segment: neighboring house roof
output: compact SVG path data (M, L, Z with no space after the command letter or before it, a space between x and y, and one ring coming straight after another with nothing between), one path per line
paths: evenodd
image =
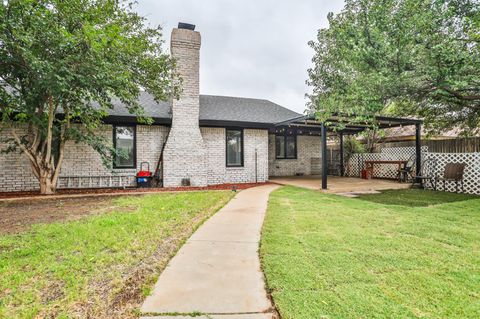
M224 96L200 95L200 115L199 113L200 124L206 124L225 123L234 125L235 123L259 125L259 126L275 124L284 121L301 116L302 115L267 100ZM139 103L143 106L146 115L152 118L157 122L162 123L166 123L170 122L172 117L170 102L156 102L152 95L142 91L139 97ZM134 117L119 100L114 101L114 109L109 111L111 117L117 120L133 119Z
M396 141L409 140L414 139L415 133L415 126L405 126L403 127L398 127L385 129L385 135L381 140L388 141ZM443 131L437 134L429 136L430 139L453 139L459 137L461 132L460 128L454 128L450 130ZM421 132L422 136L428 136L427 132L423 127ZM478 133L473 136L480 136L480 134Z

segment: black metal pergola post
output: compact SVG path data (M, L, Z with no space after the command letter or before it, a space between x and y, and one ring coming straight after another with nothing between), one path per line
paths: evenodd
M419 183L421 187L422 185L422 179L418 177L421 175L421 140L421 125L422 124L419 123L415 124L416 131L415 138L415 142L416 162L416 174L417 178L416 179L416 183Z
M343 177L344 175L344 151L343 136L343 132L340 132L339 135L339 145L340 149L339 151L340 169L340 176Z
M321 144L322 164L322 189L327 189L327 182L328 168L327 147L327 129L325 123L322 122L321 125Z

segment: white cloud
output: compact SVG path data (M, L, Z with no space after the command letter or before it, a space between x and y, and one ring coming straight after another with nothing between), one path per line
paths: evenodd
M298 112L304 112L305 102L304 95L310 90L305 83L313 52L306 43L316 38L317 29L328 26L327 17L328 12L339 12L343 6L343 1L312 0L283 1L265 0L203 0L139 0L138 11L147 18L152 25L162 25L168 50L170 31L180 22L194 23L202 36L200 88L202 94L241 96L268 99Z

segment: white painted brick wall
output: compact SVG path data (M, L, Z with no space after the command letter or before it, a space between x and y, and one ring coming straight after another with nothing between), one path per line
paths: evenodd
M201 132L206 148L206 160L201 165L206 171L209 185L228 183L243 183L264 182L268 180L268 134L267 130L249 129L244 129L244 167L236 168L226 168L226 153L225 128L210 128L202 127ZM134 181L135 169L118 169L112 170L103 166L100 157L97 152L87 145L70 141L66 144L65 157L59 182L59 188L67 187L67 177L70 177L70 187L77 187L78 180L71 176L80 176L84 187L96 187L100 186L107 187L108 179L102 178L102 185L97 184L101 181L90 177L97 176L108 176L112 177L111 186L115 187L132 186ZM30 164L25 155L18 153L0 154L0 192L38 190L38 182L31 172ZM169 130L167 126L154 126L138 125L137 130L137 170L143 160L150 163L152 172L154 171L161 151L162 144L165 140ZM105 125L97 132L112 140L112 125ZM255 149L257 153L257 180L255 176ZM0 132L3 138L7 136L7 131ZM22 134L20 128L18 134ZM0 145L2 149L6 145Z
M61 171L59 182L59 188L67 187L68 176L80 176L83 178L70 178L71 183L70 187L77 187L80 179L84 187L89 187L107 186L108 179L85 178L95 176L110 176L112 179L112 186L118 187L134 185L134 176L136 173L136 169L110 169L103 166L99 154L89 146L85 144L71 141L66 143L65 156ZM0 154L0 192L13 191L23 191L36 190L39 188L37 179L33 175L29 161L26 156L20 153L12 153L8 154ZM165 126L153 126L139 125L137 128L137 168L139 168L141 161L149 161L153 172L160 155L162 145L166 138L169 128ZM111 141L112 137L112 125L104 125L99 129L98 134L101 134ZM0 136L3 138L8 136L8 131L0 131ZM22 129L17 129L18 134L22 135ZM6 144L2 144L0 149L4 148ZM99 185L100 181L104 184Z
M228 183L245 183L264 182L268 180L268 131L257 129L244 129L244 167L226 167L226 132L225 128L210 128L202 127L201 130L206 147L207 153L207 166L208 185ZM255 168L255 151L257 154L257 164Z
M0 153L0 192L5 191L19 191L30 190L39 188L37 180L33 174L31 169L30 162L27 157L23 155L19 151L15 153L4 154ZM0 127L0 151L5 149L7 143L1 143L6 138L10 138L9 128L4 127ZM14 130L20 136L24 135L24 131L21 127Z
M297 174L311 175L311 158L321 158L321 137L317 136L307 136L301 135L297 136L297 159L275 159L275 135L271 134L270 133L268 146L269 148L269 176L293 176Z

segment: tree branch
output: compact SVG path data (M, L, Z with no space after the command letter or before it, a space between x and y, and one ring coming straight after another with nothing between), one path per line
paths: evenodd
M53 99L51 95L50 95L48 99L48 106L49 110L48 115L48 125L47 129L46 146L45 165L49 165L51 158L53 131L52 133L53 128L54 114Z
M441 87L441 89L452 95L457 98L461 100L471 101L480 100L480 95L464 95L456 91L445 87Z
M38 177L40 172L40 169L38 164L37 159L26 147L21 141L19 137L16 133L14 129L15 128L11 128L11 134L13 137L16 143L21 149L23 152L29 159L32 165L34 174Z

